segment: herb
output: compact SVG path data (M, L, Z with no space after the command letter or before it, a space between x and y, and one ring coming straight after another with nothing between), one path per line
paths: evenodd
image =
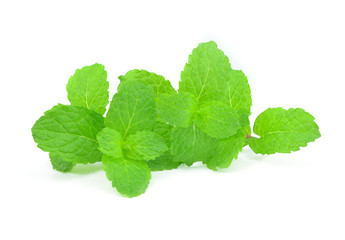
M307 146L307 143L313 141L321 136L317 125L314 121L314 117L310 114L300 108L286 110L282 108L269 108L259 115L255 121L253 131L261 138L252 137L247 140L249 145L254 152L262 154L285 153L289 153L292 151L298 151L302 147Z
M200 44L194 49L182 73L178 92L173 88L170 82L160 75L143 70L132 70L121 76L118 91L114 96L105 117L106 108L109 102L107 74L103 65L96 64L78 69L68 82L67 89L70 105L59 104L46 112L35 124L32 129L32 135L39 148L49 153L50 159L54 169L61 172L70 172L76 164L90 164L101 161L107 177L120 194L129 197L135 197L145 192L151 178L151 171L172 170L182 164L189 166L196 162L201 162L213 170L229 167L233 159L237 158L244 146L248 145L257 154L289 153L298 150L321 136L313 116L302 109L269 108L258 116L254 124L253 131L258 137L252 136L249 119L252 102L250 87L246 76L242 71L232 69L227 57L213 41Z

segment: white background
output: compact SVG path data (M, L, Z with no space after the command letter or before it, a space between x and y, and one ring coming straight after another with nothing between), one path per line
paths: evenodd
M0 239L237 239L345 239L345 191L344 124L345 8L342 1L261 1L92 1L0 1L0 92L1 115L0 218ZM164 75L177 89L180 73L192 50L200 42L214 40L229 57L233 68L243 70L248 77L252 90L253 103L251 120L268 107L301 107L313 114L320 127L322 137L297 153L266 156L255 155L247 147L226 171L214 172L201 165L164 172L154 172L150 185L145 194L131 199L120 196L107 180L100 164L76 167L71 173L63 174L52 170L47 153L37 148L31 136L31 127L42 114L57 103L68 103L65 88L68 79L77 68L97 62L106 66L112 96L118 83L117 76L135 68L144 69Z

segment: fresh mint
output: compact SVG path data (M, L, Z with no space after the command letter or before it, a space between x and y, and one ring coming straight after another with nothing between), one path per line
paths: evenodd
M67 85L67 95L70 105L59 104L44 113L32 127L32 135L39 148L49 153L53 169L62 172L71 172L76 164L88 164L102 162L106 176L119 193L128 197L135 197L145 192L151 179L151 172L178 168L182 164L190 166L199 161L212 170L227 168L247 144L257 154L289 153L300 149L321 136L317 125L313 116L302 109L269 108L258 116L254 123L253 132L258 136L253 136L249 120L252 102L250 87L246 75L240 70L232 70L228 57L217 46L214 41L199 44L192 52L182 72L178 92L173 88L170 82L160 75L144 70L132 70L119 77L120 81L117 92L110 103L108 111L106 111L109 101L109 85L104 65L96 64L78 69L70 78Z
M81 164L94 163L102 160L102 154L98 149L98 143L96 137L99 131L100 131L105 127L103 117L94 111L83 107L70 106L59 104L46 112L35 124L32 129L32 135L39 148L50 153L53 159L59 158L64 161L75 163L83 163ZM51 160L55 162L56 160Z
M68 95L67 96L71 104L75 106L82 106L92 110L102 115L106 112L106 107L109 102L109 94L108 90L109 86L109 82L107 80L107 73L103 65L95 64L90 66L86 66L81 69L76 70L73 76L71 76L66 87Z
M314 121L314 117L310 114L300 108L291 108L287 110L280 108L269 108L259 115L255 121L253 131L261 138L250 137L247 141L252 150L256 153L264 154L283 153L289 153L293 151L298 151L302 147L307 146L307 143L312 142L321 136L317 125Z

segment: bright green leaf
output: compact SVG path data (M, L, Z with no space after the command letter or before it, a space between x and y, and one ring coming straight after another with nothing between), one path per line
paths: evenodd
M153 132L147 131L139 131L134 134L128 136L128 137L124 143L124 147L123 148L126 158L136 160L145 160L143 161L153 160L157 157L161 156L165 152L169 149L168 148L163 139L157 134Z
M35 124L32 129L32 134L35 141L42 150L52 153L58 153L61 158L65 161L76 163L94 163L101 160L102 155L98 148L98 143L96 139L96 136L101 129L104 128L104 120L102 116L94 111L82 107L61 105L61 104L47 111Z
M114 158L122 158L122 137L120 133L113 129L107 127L98 133L97 138L99 145L99 149L102 153L110 156Z
M111 102L110 107L105 120L106 126L114 129L121 133L124 139L129 135L142 130L152 130L156 120L156 103L155 103L153 90L150 87L136 81L125 81L121 83L122 86L120 91L115 94Z
M220 94L224 95L227 88L227 82L230 78L230 74L231 68L228 57L224 55L223 51L217 48L217 44L212 41L205 43L201 43L198 47L194 49L192 53L189 57L188 61L181 75L181 80L179 84L179 91L192 93L199 102L218 99Z
M165 80L163 76L155 74L156 73L149 72L145 70L140 70L136 69L134 70L129 71L123 76L118 76L122 83L123 82L129 80L133 80L141 82L150 86L151 86L154 91L156 97L160 96L162 94L167 94L176 93L176 91L172 86L169 80ZM120 84L120 86L119 90L121 86Z
M74 75L70 77L70 78L66 87L68 94L68 98L72 106L82 106L93 110L102 115L105 113L107 104L109 103L109 91L108 93L109 84L107 80L107 73L105 70L103 65L99 64L95 64L90 66L86 66L81 69L77 69Z
M112 186L116 188L118 192L125 196L130 197L135 197L145 192L147 188L151 178L151 172L146 162L142 161L129 160L121 158L116 159L108 156L104 154L102 160L103 164L103 168L106 173L107 178L112 182Z
M239 119L239 115L229 106L222 102L216 101L209 101L201 105L196 116L195 125L199 127L203 131L212 137L217 138L226 138L231 136L235 134L240 127Z
M303 147L307 146L307 143L312 142L321 136L319 130L319 128L315 122L313 116L302 109L299 108L286 110L282 108L269 108L259 115L255 121L253 130L260 138L253 137L247 140L251 148L255 153L266 154L272 154L277 152L282 153L289 153L292 151L296 151Z
M196 110L197 104L196 100L191 93L186 93L182 92L177 94L161 95L157 100L157 110L159 115L161 119L165 121L169 124L180 127L187 127L192 124L193 116Z

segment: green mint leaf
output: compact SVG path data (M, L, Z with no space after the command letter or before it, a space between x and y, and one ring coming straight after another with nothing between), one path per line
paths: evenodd
M102 115L105 113L107 104L109 103L109 91L108 93L109 84L107 80L107 73L105 70L103 65L99 64L95 64L93 65L84 67L76 70L73 76L71 76L66 87L68 94L68 98L72 106L82 106L93 110Z
M129 135L142 130L152 130L155 123L157 114L156 109L156 104L154 99L154 95L153 91L150 87L136 81L124 81L119 85L122 85L119 91L114 96L111 102L110 107L105 120L106 126L114 129L121 133L124 140Z
M128 80L132 80L139 81L145 84L150 86L154 90L155 96L156 97L160 96L162 94L167 94L176 93L176 90L172 87L171 83L162 76L145 70L140 70L137 69L129 71L123 76L118 76L122 83L123 82ZM121 88L121 84L119 87Z
M122 137L120 133L113 129L107 127L98 133L97 138L99 145L99 149L102 153L110 156L114 158L121 158L123 157L122 150Z
M179 84L179 91L192 93L199 102L217 99L219 98L220 93L224 95L227 88L227 82L230 77L231 68L228 57L218 48L215 42L211 41L206 43L200 43L198 47L194 49L192 53L189 57L188 61L181 75L181 80Z
M219 142L212 157L204 162L207 166L208 168L216 171L217 170L221 168L228 168L230 165L233 159L237 159L239 152L241 152L243 147L245 144L245 134L242 132L240 132L235 135L228 138L219 140Z
M118 192L125 196L130 197L135 197L145 192L147 188L151 178L151 173L149 168L146 162L144 161L129 160L122 158L113 158L104 154L102 160L103 164L103 168L106 173L107 178L112 182L112 186L116 188Z
M85 164L90 163L94 163L101 160L102 155L98 148L98 143L96 139L96 136L101 129L104 128L104 118L99 114L92 110L87 109L83 107L69 106L59 104L46 112L35 124L32 129L32 135L39 148L47 152L60 154L58 156L65 161L76 163L81 163Z
M262 154L285 153L289 153L292 151L296 151L303 147L307 146L307 143L311 142L320 137L319 127L315 122L313 116L300 108L293 109L293 108L286 110L282 108L269 108L259 115L255 121L253 130L260 138L253 137L247 140L249 145L254 152Z
M161 95L157 100L157 108L158 114L161 119L165 121L169 124L180 127L187 127L191 125L193 120L193 116L195 112L197 106L197 102L193 95L189 93L180 92L179 94Z
M123 149L125 154L126 158L136 160L145 160L143 161L153 160L157 157L161 156L165 152L169 149L168 148L163 139L157 134L153 132L147 131L139 131L134 134L128 136L124 143Z
M76 164L72 162L64 161L62 157L59 156L59 153L50 153L49 155L53 169L62 172L67 172L71 171Z
M231 136L235 134L240 127L239 119L239 115L229 106L224 103L217 101L208 101L201 105L196 116L195 123L200 129L212 137L217 138L226 138Z
M157 171L170 170L178 168L181 164L182 163L173 161L173 157L170 152L171 151L168 151L163 154L163 155L159 157L154 160L148 161L148 165L152 172L153 171Z
M225 83L227 83L226 94L226 100L233 109L243 111L250 113L250 109L252 104L251 91L247 78L244 73L240 70L231 70L230 72L230 76L229 80Z
M187 128L174 127L171 138L172 139L171 146L171 153L174 158L174 162L180 162L184 163L188 166L191 166L194 162L201 161L205 161L209 159L212 155L217 142L216 139L213 138L204 133L200 130L194 125Z

